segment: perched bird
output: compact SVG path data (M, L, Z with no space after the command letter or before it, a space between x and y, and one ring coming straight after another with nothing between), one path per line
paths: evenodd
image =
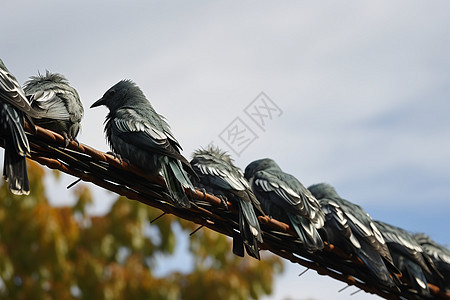
M432 276L427 276L429 282L434 284L438 286L447 292L450 292L450 250L434 241L428 236L424 234L416 234L412 237L420 244L423 249L431 258L434 264L440 272L438 273L434 271Z
M247 166L245 170L245 178L249 179L250 185L266 214L273 217L282 222L290 223L298 235L306 250L311 252L323 249L324 245L318 231L324 224L324 215L316 198L293 176L283 172L276 162L267 158L254 161Z
M426 261L431 259L424 252L422 248L412 236L405 230L380 221L374 221L381 233L387 244L394 262L403 275L407 275L407 279L403 276L408 282L411 287L421 296L430 296L430 292L427 284L426 273L429 277L432 273ZM430 260L428 263L434 266L434 265ZM438 272L435 268L433 272Z
M24 129L24 115L28 119L31 126L34 126L31 120L30 116L38 117L30 105L23 91L14 75L11 74L0 58L0 133L3 137L5 151L3 175L7 182L10 190L14 194L29 194L29 187L25 157L30 155L30 147Z
M233 164L231 157L226 153L217 148L210 147L205 150L201 149L194 152L191 164L194 170L199 175L199 180L192 180L195 186L202 188L211 193L229 200L238 206L239 212L239 226L241 238L233 237L233 250L236 255L243 256L243 252L242 241L248 254L260 260L259 250L257 242L263 243L259 222L255 214L254 207L263 215L259 202L251 190L250 187L241 170Z
M31 105L41 118L34 120L36 124L45 128L61 134L64 138L67 146L70 140L75 141L80 129L80 123L84 114L84 110L77 91L70 85L68 81L63 75L46 71L45 75L38 74L37 76L33 76L25 83L24 88L25 94L31 101Z
M189 200L183 188L195 190L186 172L195 177L197 176L189 163L180 153L181 147L171 132L169 126L161 115L155 111L140 88L133 82L129 80L122 80L109 89L99 100L92 104L91 108L105 105L110 110L105 121L105 128L106 138L114 154L130 162L149 174L158 175L161 171L171 195L174 199L177 206L190 207Z
M308 188L311 192L319 201L325 214L326 221L323 230L324 239L347 252L353 253L362 260L373 275L378 279L380 283L388 287L395 288L399 282L394 282L386 265L396 273L400 273L394 264L388 248L382 235L370 216L359 206L346 200L341 198L332 186L324 183L312 185Z
M32 126L34 125L31 118L40 118L41 116L37 111L32 108L30 104L30 100L26 97L25 93L18 82L14 75L11 73L9 71L1 59L0 60L0 100L5 103L8 103L24 113L26 118L30 122Z

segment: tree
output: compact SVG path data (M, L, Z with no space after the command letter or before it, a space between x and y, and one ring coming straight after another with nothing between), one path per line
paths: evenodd
M194 265L190 274L175 272L160 279L151 272L158 264L156 254L172 255L177 238L172 229L174 223L178 223L186 232L190 232L199 226L168 214L151 225L149 221L160 215L161 211L120 196L105 216L91 216L86 213L86 208L93 200L89 189L80 183L74 191L78 201L72 206L53 207L49 204L43 179L47 173L36 163L28 161L28 170L31 192L29 196L12 196L4 182L0 187L0 298L15 299L210 299L248 299L271 293L274 275L282 271L282 262L277 256L266 254L260 261L247 257L243 259L232 255L230 239L209 229L202 229L190 238L190 251L194 257Z

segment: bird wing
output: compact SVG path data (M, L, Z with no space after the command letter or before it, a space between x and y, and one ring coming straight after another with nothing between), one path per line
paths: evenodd
M217 161L214 157L207 155L197 155L192 161L192 165L198 172L200 176L209 176L209 181L221 188L228 190L244 191L250 188L247 182L243 176L239 176L239 173L234 172L234 171L228 164Z
M372 219L360 206L343 199L334 199L335 202L337 202L345 214L346 218L350 221L349 223L353 231L362 237L373 239L379 243L385 245L385 241L381 233L377 227L374 223Z
M280 200L285 202L291 206L296 206L301 205L303 207L302 196L287 185L280 177L264 171L260 171L256 173L254 180L254 184L265 192L272 192L276 194Z
M265 171L258 171L255 175L253 181L256 187L267 193L271 193L273 197L274 202L283 207L290 206L294 212L307 218L315 223L316 228L320 228L323 227L325 219L318 200L293 176L285 173L275 174Z
M329 228L339 233L339 237L343 236L351 243L354 248L358 249L362 248L358 240L353 233L348 223L348 220L340 207L338 203L330 199L323 198L319 200L319 201L323 210L325 214L326 220L326 224L325 229Z
M426 248L426 250L429 254L430 255L439 260L447 264L448 265L450 265L450 253L447 252L449 251L443 251L443 249L442 248L434 247L430 247ZM450 270L450 267L449 268Z
M372 223L370 220L368 224L367 224L366 220L358 218L353 212L351 212L347 211L345 214L348 220L350 220L353 228L360 236L365 237L372 237L377 238L378 241L384 244L385 242L383 238L375 234L371 225Z
M431 272L426 264L425 260L423 256L423 249L415 239L404 230L400 228L393 226L383 222L378 221L374 221L381 232L383 236L385 241L389 244L389 248L391 251L394 250L400 253L404 256L418 265L425 271L429 274Z
M182 148L181 146L172 133L170 129L170 125L167 122L165 117L160 114L156 114L160 117L160 121L162 126L162 131L164 132L172 146L178 149L182 150Z
M239 230L242 238L234 238L233 241L235 254L243 254L241 248L237 247L239 243L243 243L246 249L248 254L260 260L258 245L257 242L263 242L258 219L256 217L253 205L260 205L258 201L251 191L248 183L240 170L222 159L207 153L203 154L195 154L191 164L199 176L201 184L214 189L224 192L234 195L233 199L237 200L239 212Z
M440 245L424 234L416 234L415 236L414 234L414 239L421 245L425 252L435 260L446 264L449 265L449 270L450 268L450 250Z
M115 116L111 121L111 130L124 141L135 146L147 151L180 160L190 171L192 169L189 163L178 151L178 149L173 146L169 137L165 133L154 126L147 120L135 113L131 115L122 113L120 116ZM130 109L126 111L130 114Z
M30 115L34 117L35 114L30 105L26 97L24 92L19 84L17 80L8 70L0 59L0 98L5 102L9 103L25 113Z
M69 121L75 123L80 122L83 116L84 110L77 91L72 87L64 76L58 73L51 73L47 70L45 75L32 76L24 85L24 91L26 95L31 101L31 105L39 114L42 118L46 118L54 120Z
M406 248L410 253L417 252L422 253L423 251L422 247L405 231L401 229L379 221L375 221L376 225L381 231L385 241L388 243L394 243L402 246Z
M78 95L74 93L72 89L51 88L49 89L45 89L37 90L31 93L27 93L27 96L31 99L33 108L41 112L44 117L51 119L77 122L81 120L83 112L69 112L68 105L72 102L79 101Z
M339 203L346 216L349 221L349 224L353 232L360 237L368 242L373 249L374 249L383 257L387 264L388 269L392 270L395 274L400 274L399 269L395 266L389 250L387 245L380 231L368 213L363 210L360 206L343 199L339 198L340 199L332 199Z

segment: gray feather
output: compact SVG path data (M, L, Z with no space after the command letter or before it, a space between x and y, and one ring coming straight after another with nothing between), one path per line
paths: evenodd
M13 74L9 72L9 71L0 58L0 100L13 106L19 110L32 117L38 117L38 113L32 108L25 94L17 80Z
M170 193L175 200L174 204L183 207L189 207L190 203L184 189L194 189L187 173L195 177L196 175L189 163L180 153L181 147L171 132L168 124L153 108L140 88L130 80L122 80L111 88L95 103L91 107L102 105L108 106L110 113L106 116L105 127L106 139L113 152L140 168L148 174L157 175L161 172L164 178Z
M299 236L305 248L309 251L315 251L323 248L323 242L317 230L323 227L325 220L324 214L317 199L293 176L283 172L279 166L271 159L262 159L253 162L246 167L245 172L245 176L249 181L254 192L266 213L280 221L290 223Z
M201 149L194 152L193 158L191 164L198 174L199 179L193 181L198 187L203 188L207 191L216 195L225 197L233 203L238 204L239 214L239 224L240 238L233 238L234 249L242 249L235 244L243 242L248 254L260 260L258 242L263 242L262 238L261 231L255 210L262 214L262 210L259 202L251 190L247 181L244 177L242 171L233 164L230 156L217 148L210 147L205 150ZM240 255L240 251L236 251L235 254Z
M24 115L29 120L31 127L35 127L31 122L30 114L36 116L35 112L30 105L15 77L8 70L0 58L0 135L3 140L5 148L3 176L8 183L9 190L14 194L20 195L25 194L29 194L29 185L26 166L26 156L30 155L30 147L24 129Z
M396 265L403 274L407 274L410 284L421 294L425 296L429 296L430 292L427 285L427 281L425 273L432 275L430 270L426 263L424 251L417 241L406 231L398 227L379 221L374 221L380 230L387 244Z
M75 140L81 127L81 121L84 114L84 110L77 91L71 86L68 81L63 75L46 71L45 75L32 76L24 85L24 90L27 97L31 99L31 107L39 113L40 119L36 119L35 123L43 127L51 130L63 135L66 140Z
M424 234L416 234L412 237L419 243L426 254L425 258L429 258L430 261L427 260L427 265L433 270L431 275L427 275L428 281L434 284L447 292L450 292L450 250L442 245L439 244L433 240L428 236Z
M341 198L332 186L322 183L313 185L308 188L311 192L320 202L326 213L326 221L324 229L329 242L336 245L344 250L355 254L362 260L373 275L384 285L390 287L394 287L400 282L394 282L391 278L389 268L395 273L401 273L394 263L389 250L379 230L369 215L360 206ZM397 277L393 276L394 280Z

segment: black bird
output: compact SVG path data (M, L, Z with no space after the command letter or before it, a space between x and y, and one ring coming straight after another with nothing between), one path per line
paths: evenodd
M0 58L0 130L5 148L4 166L3 175L7 182L11 193L20 195L22 194L29 195L29 187L25 157L30 155L30 147L24 129L24 114L32 128L33 126L30 116L38 117L36 113L31 107L23 91L14 75L11 74Z
M84 114L84 110L77 91L71 86L68 81L63 75L56 73L51 73L47 70L45 75L38 74L37 76L33 76L25 83L24 88L25 94L31 101L31 106L39 113L40 118L34 120L36 124L60 134L64 137L67 146L70 140L75 141L81 127L80 123Z
M420 244L423 249L429 256L439 271L440 272L434 272L432 276L427 276L428 281L433 284L439 286L443 290L450 293L450 250L434 241L428 236L424 234L415 234L414 239Z
M293 227L307 251L311 252L323 249L324 245L318 231L324 224L324 215L316 198L293 176L283 172L276 162L267 158L254 161L247 166L245 170L245 178L249 179L250 185L261 205L265 213L283 222L290 223Z
M189 163L180 153L181 147L171 132L169 126L161 115L155 111L140 88L133 82L129 80L122 80L109 89L99 100L92 104L91 108L106 105L110 111L105 119L105 128L106 138L114 154L130 162L149 174L158 175L161 170L171 196L175 199L175 204L182 207L190 207L189 199L185 193L184 188L195 190L186 172L195 177L197 176Z
M239 213L239 226L241 237L233 237L233 251L236 255L243 256L243 252L242 241L248 254L260 260L259 250L257 242L263 243L260 226L254 210L254 206L262 216L264 214L260 208L260 204L251 190L250 187L241 170L233 164L231 157L226 153L217 148L210 147L205 150L201 149L194 152L191 164L194 170L199 175L199 180L193 179L193 183L198 187L204 189L210 193L217 195L229 200L233 203L238 205Z
M378 279L380 283L388 287L394 288L400 283L395 276L391 277L388 267L395 273L400 273L394 264L388 248L382 235L370 216L359 206L346 200L341 198L332 186L324 183L312 185L308 188L311 192L319 201L326 215L326 221L323 230L326 240L347 252L353 253L362 260L373 275Z
M382 234L387 244L394 262L403 275L407 275L407 279L403 276L413 288L420 296L430 296L430 292L427 284L426 273L429 277L433 274L428 266L427 261L431 259L424 252L420 245L406 230L380 221L374 221ZM434 266L434 265L430 260L428 263ZM433 272L438 272L435 268Z

